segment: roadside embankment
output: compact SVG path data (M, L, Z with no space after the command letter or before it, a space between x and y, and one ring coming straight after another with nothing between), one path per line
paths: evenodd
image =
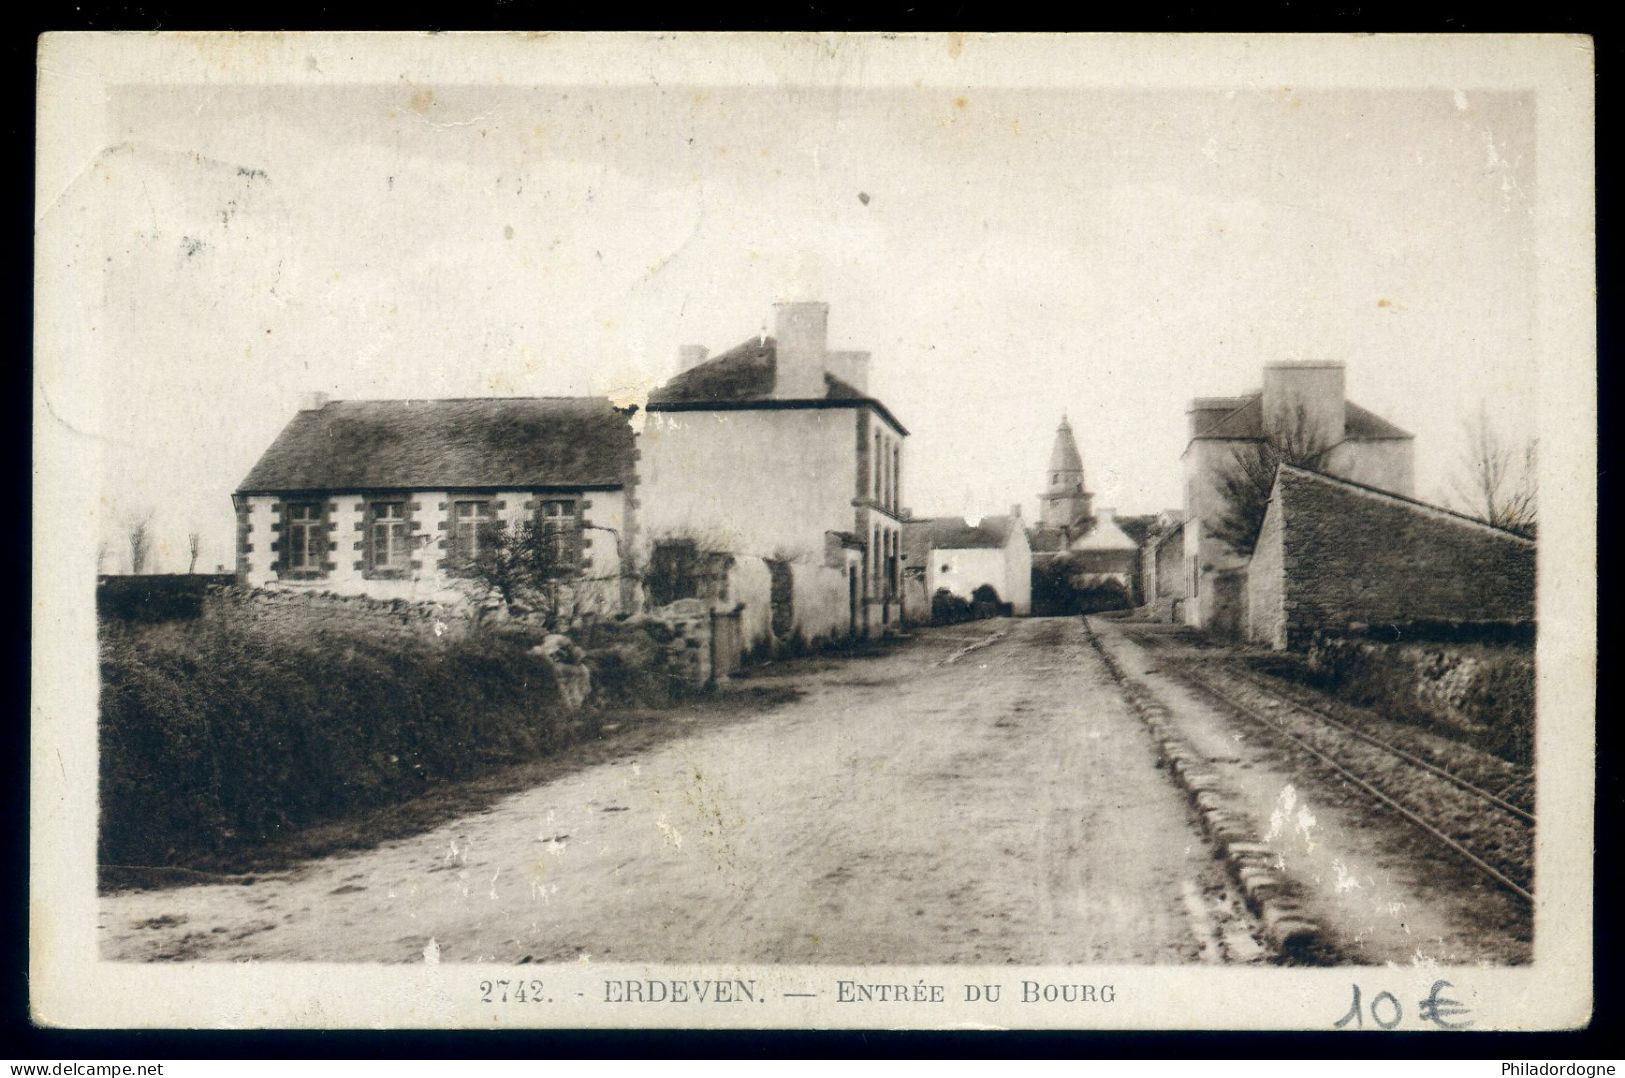
M1278 872L1284 858L1270 844L1242 798L1224 784L1204 758L1173 728L1167 708L1144 683L1131 676L1085 618L1084 622L1089 639L1134 711L1148 726L1170 775L1191 800L1204 831L1255 915L1261 920L1265 937L1281 962L1323 964L1334 959L1317 917L1306 907L1305 896L1296 881Z

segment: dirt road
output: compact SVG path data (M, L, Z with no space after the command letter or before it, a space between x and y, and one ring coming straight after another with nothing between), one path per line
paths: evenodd
M279 879L109 895L101 901L101 945L108 959L423 961L427 950L443 961L736 961L830 963L1168 963L1259 960L1259 950L1182 798L1159 769L1146 731L1124 704L1075 620L1031 619L934 629L880 658L806 661L767 668L750 680L793 685L800 699L569 774L411 839L306 864Z

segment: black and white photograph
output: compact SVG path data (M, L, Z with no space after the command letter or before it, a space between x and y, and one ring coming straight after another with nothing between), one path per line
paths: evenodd
M1591 56L1586 38L1103 35L162 33L47 35L39 42L32 937L34 1018L45 1025L1422 1029L1569 1029L1589 1020L1595 639L1595 375Z

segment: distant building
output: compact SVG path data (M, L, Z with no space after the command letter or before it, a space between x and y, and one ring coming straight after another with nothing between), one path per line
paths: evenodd
M1366 485L1289 466L1281 466L1247 576L1247 636L1278 649L1301 646L1317 630L1342 630L1354 625L1403 625L1416 622L1477 622L1526 623L1534 621L1535 542L1460 514Z
M232 495L238 517L237 576L246 583L392 598L458 600L458 581L498 529L526 519L537 521L551 535L561 562L575 583L602 582L594 601L608 610L623 607L620 540L634 530L636 484L634 438L625 413L603 398L505 398L442 400L329 401L317 395L284 428Z
M1095 512L1092 528L1071 543L1068 549L1068 560L1075 566L1074 577L1082 586L1093 587L1110 582L1119 583L1130 596L1136 589L1135 578L1138 568L1140 545L1119 526L1114 509L1102 508Z
M809 640L836 635L869 635L902 625L904 612L901 582L904 446L908 431L868 390L869 352L831 350L828 345L828 304L817 302L778 303L773 336L753 337L714 358L698 345L680 350L681 372L650 395L640 446L640 547L654 560L694 547L721 554L733 562L709 598L746 603L746 639L799 634ZM771 623L758 611L771 608Z
M1140 600L1152 618L1168 621L1182 621L1185 577L1184 566L1184 514L1182 510L1168 508L1150 519L1141 554Z
M1263 441L1306 440L1322 450L1315 469L1368 486L1409 497L1413 484L1413 436L1345 398L1343 363L1314 361L1269 364L1264 369L1263 390L1240 397L1195 399L1188 410L1190 438L1182 456L1185 496L1183 532L1184 575L1180 604L1184 622L1221 632L1240 633L1245 623L1246 553L1238 553L1214 534L1214 527L1227 508L1221 480L1242 454Z
M1040 529L1058 532L1069 539L1075 535L1077 529L1091 518L1092 495L1085 488L1083 462L1068 420L1063 414L1052 449L1046 486L1040 497Z
M905 521L905 547L910 568L921 566L921 594L927 602L941 590L970 601L979 587L990 587L997 593L999 601L1010 604L1013 616L1027 616L1031 610L1031 580L1032 558L1019 506L1013 506L1010 514L983 517L975 526L958 516Z

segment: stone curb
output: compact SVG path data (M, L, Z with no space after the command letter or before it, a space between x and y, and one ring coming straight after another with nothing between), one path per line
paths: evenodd
M1160 761L1190 800L1218 858L1222 859L1250 911L1260 920L1264 937L1280 961L1329 947L1322 927L1303 907L1298 886L1279 871L1283 860L1261 834L1232 791L1225 788L1206 760L1173 731L1168 708L1155 698L1147 686L1129 677L1084 618L1085 633L1130 705L1149 729L1158 746Z

